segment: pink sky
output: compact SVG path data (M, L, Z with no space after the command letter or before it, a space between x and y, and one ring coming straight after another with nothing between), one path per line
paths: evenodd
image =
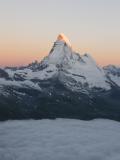
M40 60L49 53L50 50L59 33L63 32L68 36L74 50L82 54L86 52L90 53L95 59L99 65L106 65L111 64L120 65L120 10L119 8L120 4L120 0L103 0L99 1L93 0L75 0L73 3L73 0L43 0L22 0L18 1L12 0L6 0L4 1L0 1L0 23L1 21L0 30L0 66L11 66L22 65L27 64L35 60Z

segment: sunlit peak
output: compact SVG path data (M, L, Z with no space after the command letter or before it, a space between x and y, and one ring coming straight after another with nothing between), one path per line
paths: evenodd
M59 40L63 41L68 45L71 47L71 44L68 38L62 33L60 35L59 33L57 40Z

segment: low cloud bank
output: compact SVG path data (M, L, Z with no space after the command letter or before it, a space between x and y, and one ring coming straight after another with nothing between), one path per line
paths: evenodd
M103 119L88 121L75 120L63 119L59 119L55 120L38 120L16 121L12 121L0 122L0 160L79 160L77 159L86 160L120 160L120 123L115 121L107 120L101 120Z

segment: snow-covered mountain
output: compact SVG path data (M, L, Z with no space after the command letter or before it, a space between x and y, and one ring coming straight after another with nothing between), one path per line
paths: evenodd
M93 58L88 54L81 55L73 51L70 43L68 39L62 34L60 34L57 39L55 43L48 56L43 59L40 63L32 63L32 64L25 67L15 68L5 68L4 70L0 69L0 84L6 85L10 84L21 86L26 85L24 86L31 84L35 80L47 80L54 77L58 77L61 82L62 82L72 89L79 90L87 88L88 89L95 88L99 88L107 90L111 89L110 82L111 81L107 78L105 70L106 72L106 67L104 70L97 65ZM36 82L32 84L34 85L33 86L37 85ZM118 78L119 80L119 75L116 75ZM116 84L117 85L120 83ZM39 85L38 88L39 90Z
M14 68L7 67L3 69L0 69L0 95L2 99L0 101L0 105L2 106L6 105L8 98L13 101L15 101L24 105L29 105L27 106L33 105L38 106L35 102L36 96L41 97L41 95L44 95L44 98L58 95L58 100L54 97L53 102L60 101L59 96L63 95L64 99L67 98L71 98L71 93L74 98L73 94L79 95L76 103L81 103L87 95L87 107L89 103L89 105L94 106L91 98L101 95L104 97L102 93L109 95L115 90L117 89L116 94L120 88L120 67L113 66L109 66L102 68L98 66L92 57L88 54L81 55L77 53L73 50L69 40L64 34L60 34L54 44L49 54L40 62L36 62L32 63L27 66L19 67L12 67ZM29 103L26 102L28 99ZM47 100L49 104L49 100L47 99Z

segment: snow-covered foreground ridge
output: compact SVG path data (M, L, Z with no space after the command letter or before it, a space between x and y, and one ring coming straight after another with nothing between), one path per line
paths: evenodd
M89 121L74 120L66 119L58 119L56 120L40 120L16 121L12 121L0 122L0 159L3 160L80 160L78 159L85 160L120 160L120 126L119 122L109 120L105 120L101 119Z
M101 89L106 90L110 90L111 86L115 86L120 87L120 67L112 66L108 66L104 68L99 67L91 56L88 54L81 55L73 51L70 42L67 37L63 34L60 34L57 39L52 48L48 56L43 59L40 63L36 62L24 67L19 67L0 69L0 90L3 91L3 87L6 86L15 86L19 88L23 87L26 88L33 88L37 90L41 90L40 82L43 81L55 78L57 77L61 83L65 83L63 84L68 88L72 90L86 92L86 93L93 88Z

